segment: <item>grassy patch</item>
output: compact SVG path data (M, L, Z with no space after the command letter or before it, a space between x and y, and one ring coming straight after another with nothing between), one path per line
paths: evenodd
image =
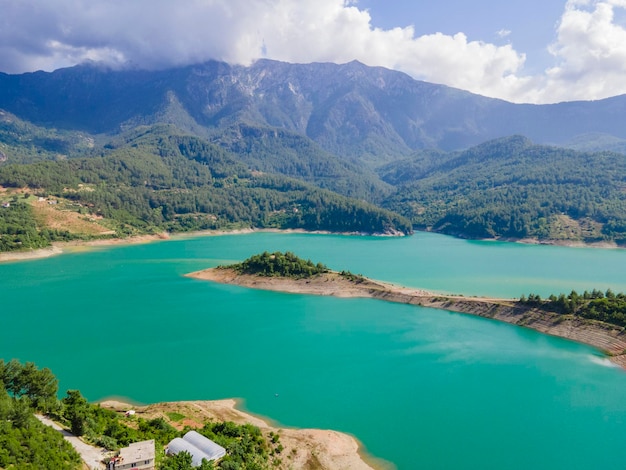
M167 412L165 413L171 421L176 422L182 421L186 416L180 413L176 412Z

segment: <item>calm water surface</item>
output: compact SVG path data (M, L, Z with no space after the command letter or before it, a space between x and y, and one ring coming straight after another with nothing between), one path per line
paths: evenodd
M184 273L242 259L261 251L290 250L303 257L378 279L442 292L512 297L533 292L543 295L595 288L626 291L626 251L536 246L489 242L470 242L428 233L400 239L262 233L247 235L196 238L70 254L48 259L0 265L0 357L32 361L52 369L59 378L61 390L78 387L91 401L118 395L143 403L171 400L243 398L246 410L270 417L285 426L331 428L354 434L372 455L394 463L399 469L556 469L625 469L622 451L626 442L626 372L612 367L592 348L493 321L445 312L366 299L338 299L258 291L183 278Z

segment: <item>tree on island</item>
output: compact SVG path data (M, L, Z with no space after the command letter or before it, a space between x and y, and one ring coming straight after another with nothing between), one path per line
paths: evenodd
M300 258L291 252L278 252L270 253L266 251L262 253L251 257L240 263L224 267L232 269L241 274L246 274L270 277L286 277L298 279L307 278L320 274L329 272L328 267L321 263L314 264L311 260L305 260Z

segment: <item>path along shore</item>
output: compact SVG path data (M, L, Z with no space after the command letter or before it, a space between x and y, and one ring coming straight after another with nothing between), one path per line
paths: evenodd
M543 311L524 305L513 299L454 296L433 293L418 289L407 288L365 278L350 280L336 272L331 272L307 279L296 279L277 277L267 277L252 275L242 275L231 269L219 268L212 268L188 274L187 276L198 279L253 288L294 293L342 297L363 297L433 308L485 317L533 329L540 332L568 339L595 347L607 354L612 362L626 369L626 334L622 328L604 323Z

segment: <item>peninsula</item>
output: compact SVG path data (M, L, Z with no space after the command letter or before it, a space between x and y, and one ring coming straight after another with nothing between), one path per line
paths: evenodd
M608 323L549 311L536 305L514 299L505 299L438 294L419 289L409 288L371 279L344 271L340 272L332 271L323 265L301 260L291 253L266 253L256 255L241 263L230 266L212 268L191 273L186 277L251 288L302 294L342 297L361 297L414 305L479 316L533 329L540 332L582 343L598 348L614 363L626 369L626 333L622 327ZM308 265L308 269L294 268Z

